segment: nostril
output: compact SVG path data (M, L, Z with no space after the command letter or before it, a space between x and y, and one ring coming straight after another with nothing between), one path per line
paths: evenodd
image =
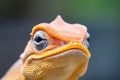
M67 44L67 43L63 41L62 40L61 45L63 45Z

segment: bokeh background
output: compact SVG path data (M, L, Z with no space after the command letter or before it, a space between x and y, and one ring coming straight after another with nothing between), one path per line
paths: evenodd
M120 45L119 41L120 37L120 0L0 0L0 77L2 77L9 68L19 57L19 56L23 51L30 37L29 34L30 33L33 26L42 22L49 22L53 20L57 15L61 15L65 21L69 22L70 23L78 23L86 25L91 36L90 41L90 46L89 50L90 50L92 55L87 72L81 79L82 80L120 80Z

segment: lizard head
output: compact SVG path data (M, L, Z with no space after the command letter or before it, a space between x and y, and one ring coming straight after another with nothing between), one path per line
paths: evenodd
M34 27L33 28L31 34L31 38L26 47L25 50L21 56L21 58L23 61L23 63L22 72L25 77L26 80L48 80L72 80L76 79L84 74L86 71L90 56L91 56L89 51L87 47L88 47L88 43L89 35L87 31L87 29L84 25L76 24L72 24L66 23L59 15L55 20L50 23L43 23L39 24Z

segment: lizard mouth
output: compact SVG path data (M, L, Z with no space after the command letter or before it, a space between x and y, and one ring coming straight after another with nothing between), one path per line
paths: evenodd
M89 57L85 54L85 52L79 49L71 49L58 53L60 54L56 54L42 58L44 57L41 58L43 59L39 58L37 59L33 57L36 57L32 55L27 58L24 65L22 69L22 73L28 78L32 79L33 80L35 78L37 78L37 80L44 76L45 75L49 76L53 76L59 78L69 75L69 76L74 73L74 71L78 70L76 71L81 72L82 76L84 74L87 68L86 68L89 61ZM82 72L79 70L82 69ZM35 74L34 76L31 74ZM62 75L61 73L62 71ZM63 80L62 78L61 80ZM51 74L52 73L54 74Z
M38 60L48 57L56 55L66 51L74 49L78 49L84 52L85 55L88 56L89 59L91 56L90 52L89 51L83 44L76 42L72 42L68 44L63 46L64 47L60 47L52 50L47 51L42 54L32 54L28 56L25 60L25 64L27 62L28 63L32 60Z

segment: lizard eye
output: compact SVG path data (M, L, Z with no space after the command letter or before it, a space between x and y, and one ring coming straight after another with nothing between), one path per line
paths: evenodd
M41 31L38 31L34 34L33 39L33 43L36 50L38 50L38 51L43 49L47 47L48 43L47 36L45 32Z
M89 43L90 39L90 35L91 34L87 33L87 40Z
M86 46L89 47L90 35L91 34L87 33L87 39Z
M90 37L88 37L87 39L88 43L90 41Z

